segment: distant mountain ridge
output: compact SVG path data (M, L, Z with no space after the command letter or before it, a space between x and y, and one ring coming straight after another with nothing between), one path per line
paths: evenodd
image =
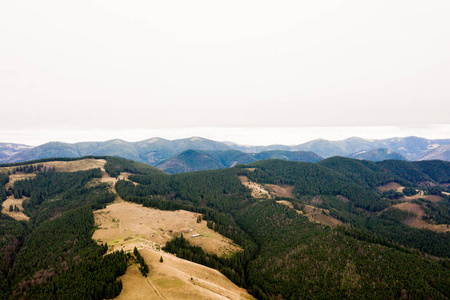
M444 145L437 147L427 152L418 159L422 160L439 160L450 161L450 145Z
M192 138L182 139L171 141L160 138L153 138L137 142L129 142L118 139L109 140L104 142L84 142L71 144L60 142L50 142L15 154L1 160L0 162L5 163L19 162L45 158L60 157L80 157L89 155L98 156L106 155L111 156L117 156L136 161L154 165L174 155L190 149L207 150L231 150L233 149L223 143L197 137Z
M291 161L317 162L323 159L323 158L312 152L296 151L290 151L274 150L257 153L246 153L236 150L227 150L223 151L219 150L214 151L192 150L187 150L164 161L156 165L156 167L170 174L174 174L186 172L230 168L238 164L247 164L256 161L267 159L279 159Z
M355 153L363 151L369 151L384 148L398 153L410 160L418 160L432 150L445 145L450 145L450 139L434 139L434 140L413 136L403 138L393 138L378 140L372 140L353 137L338 141L331 141L323 139L317 139L302 144L291 146L278 145L262 146L247 146L230 143L227 144L237 150L248 152L259 152L269 150L307 151L313 152L325 158L333 156L343 156L347 157Z
M15 154L19 153L25 150L32 148L32 146L24 145L24 144L4 143L0 143L0 161L7 159Z
M404 156L394 151L387 149L383 148L379 148L381 149L376 149L368 151L361 151L348 156L349 158L353 158L362 160L377 161L392 160L390 159L399 160L407 160Z
M239 159L234 159L239 162L242 158L245 164L249 159L243 154L253 154L254 159L258 153L270 151L285 151L269 154L266 158L278 158L290 160L296 159L287 156L287 152L301 151L306 152L312 152L323 158L335 156L353 157L358 154L358 158L368 160L400 159L417 160L426 160L437 159L450 161L450 139L437 139L433 140L417 137L394 138L379 140L371 140L354 137L338 141L319 139L296 145L245 146L230 142L220 142L198 137L173 140L168 140L156 137L136 142L129 142L117 139L101 142L84 142L71 144L60 142L51 142L35 147L8 143L0 145L0 163L20 162L45 158L64 157L80 157L88 155L100 156L104 155L121 157L155 166L160 165L169 158L173 158L188 150L211 151L238 151L242 153L235 153ZM190 153L192 159L193 154L202 161L202 165L210 165L214 168L221 168L229 163L220 162L216 154L206 154ZM164 169L171 163L174 168L173 161L165 163ZM177 158L180 163L187 158L185 153L183 159ZM186 169L192 169L191 163ZM271 157L277 154L281 157Z

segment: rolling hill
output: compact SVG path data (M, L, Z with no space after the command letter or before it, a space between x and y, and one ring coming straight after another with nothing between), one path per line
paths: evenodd
M233 283L245 289L257 299L341 298L358 299L422 298L445 299L450 297L450 208L450 163L443 161L411 161L389 160L376 162L340 157L327 158L316 163L269 159L240 164L230 168L169 175L149 165L120 158L103 156L65 159L67 163L78 162L83 169L53 169L57 162L50 160L0 166L0 198L3 203L20 203L19 212L2 210L0 217L1 246L0 259L0 299L27 298L112 298L124 292L128 295L145 292L160 297L180 297L192 288L201 297L197 286L203 287L210 295L251 298L243 290L233 286L233 292L225 292ZM216 162L222 157L220 151L194 151L186 151L188 156L206 155L205 163ZM233 249L244 249L221 256L210 251L213 243L224 243ZM214 280L214 272L192 266L192 274L180 258L220 271L224 276ZM222 162L231 163L239 152L228 152ZM20 213L29 217L29 221L18 221L10 217ZM134 252L112 251L123 249L128 251L136 245L146 261ZM149 290L129 283L130 278L149 286ZM83 161L96 162L87 170ZM96 228L100 235L93 241L92 234ZM145 275L144 261L151 266ZM267 193L252 193L257 189Z

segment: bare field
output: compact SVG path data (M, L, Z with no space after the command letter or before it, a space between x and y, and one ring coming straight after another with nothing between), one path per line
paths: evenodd
M116 299L120 300L125 299L237 299L255 299L244 290L235 285L222 274L216 270L178 258L174 255L155 250L147 249L143 249L139 251L149 266L150 271L147 278L143 277L135 265L129 267L125 275L121 277L123 285L123 289L121 293ZM161 256L163 259L163 263L159 262Z
M399 204L394 205L391 207L397 208L401 210L416 213L417 217L407 219L404 223L409 226L416 228L427 229L437 232L449 232L450 230L449 226L442 224L438 225L430 224L422 220L422 218L425 214L425 211L421 208L419 204L412 203L408 202L404 202Z
M423 191L421 191L417 194L412 196L405 196L399 199L399 200L404 201L410 201L416 199L424 199L433 202L439 202L442 198L442 197L435 195L425 195Z
M104 209L94 212L95 219L95 223L98 227L92 238L100 243L107 242L111 249L118 250L131 250L135 247L149 249L159 249L168 241L182 233L193 245L201 246L205 251L222 255L227 255L232 252L241 251L240 247L232 243L230 239L224 237L210 229L206 225L206 221L197 223L198 214L191 212L181 210L175 211L165 211L143 207L142 205L126 202L120 202L109 205ZM191 236L199 233L200 236L196 237Z
M23 197L22 199L14 199L14 196L10 195L2 204L2 213L8 215L13 218L19 221L20 221L24 220L28 222L29 218L26 214L23 213L23 209L22 202L30 198ZM9 209L10 205L14 206L15 205L19 208L20 212L10 212Z
M393 207L404 211L411 212L416 214L418 218L422 218L425 214L424 210L421 208L419 204L412 203L408 202L403 202L405 203L401 203L391 206Z
M435 203L440 201L441 199L442 201L442 197L435 195L427 195L424 197L422 198L424 199Z
M281 197L294 198L293 192L294 188L294 186L286 185L281 185L265 184L265 188L266 188L277 196Z
M423 191L419 191L419 193L415 195L411 196L405 196L399 199L399 200L404 201L410 201L415 199L419 199L421 198L432 202L436 202L441 201L442 197L435 195L425 195ZM379 186L378 185L377 189L382 192L392 190L399 192L403 192L404 187L399 184L395 182L391 182L385 185Z
M389 190L400 191L398 190L404 187L395 182L390 182L384 185L378 186L377 189L382 192L389 191Z
M303 211L297 210L295 211L298 213L304 215L312 222L318 223L329 226L333 228L343 224L341 221L336 219L329 215L329 211L324 209L313 207L315 206L308 205L304 205ZM284 200L279 200L281 201L277 201L277 203L288 206L289 208L294 209L295 209L292 203L288 201Z
M252 182L245 176L239 176L239 178L242 184L251 190L252 196L252 197L257 198L264 198L269 199L273 198L271 194L261 185L254 182Z
M309 205L305 205L304 212L305 216L307 216L310 221L322 224L329 226L333 228L343 224L341 221L336 219L329 215L329 210L314 207L314 206Z

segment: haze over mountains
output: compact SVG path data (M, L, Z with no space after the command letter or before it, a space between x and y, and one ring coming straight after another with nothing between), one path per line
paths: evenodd
M15 154L19 153L25 150L32 148L33 147L21 144L4 143L0 143L0 161L6 159L7 159Z
M209 169L220 169L264 159L277 158L295 161L317 162L324 158L335 156L342 156L366 160L379 161L388 159L411 160L431 160L436 159L450 161L450 139L433 140L417 137L393 138L378 140L370 140L354 137L339 141L332 141L320 139L297 145L284 145L252 146L242 145L231 142L220 142L198 137L185 138L187 139L168 140L161 138L153 138L137 142L128 142L117 139L101 142L82 142L73 144L58 142L50 142L36 147L7 143L0 144L0 163L12 163L46 158L61 157L80 157L89 155L100 156L104 155L121 157L153 165L169 173L176 173Z

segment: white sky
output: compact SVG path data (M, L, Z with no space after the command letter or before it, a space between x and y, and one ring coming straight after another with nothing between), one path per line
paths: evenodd
M357 135L364 138L382 138L396 136L417 135L432 138L450 138L450 1L350 1L124 1L33 1L1 0L0 8L0 142L19 142L33 145L52 140L70 142L119 138L132 141L158 136L170 139L197 135L219 140L229 140L250 144L268 144L275 143L296 144L315 138L339 139Z

